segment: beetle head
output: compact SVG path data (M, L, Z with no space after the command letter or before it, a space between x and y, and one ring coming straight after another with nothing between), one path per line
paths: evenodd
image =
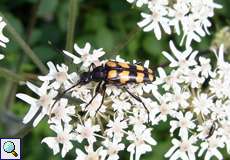
M84 72L80 75L80 79L79 83L82 85L89 83L91 80L92 82L92 76L91 72Z

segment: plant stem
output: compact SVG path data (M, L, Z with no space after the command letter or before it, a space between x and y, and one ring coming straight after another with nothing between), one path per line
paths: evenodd
M1 12L0 15L1 16L3 17L5 22L7 23L6 28L10 34L11 34L13 39L17 42L27 56L33 61L43 74L46 74L48 71L46 67L39 58L27 44L16 31L6 19Z
M33 128L32 122L27 123L29 124L23 124L23 125L17 132L12 135L11 136L11 137L15 137L22 138L30 132Z
M78 0L69 0L69 13L67 25L67 30L66 45L65 49L70 52L73 52L74 39L74 35L76 20L78 13Z
M32 32L37 19L37 13L39 6L41 2L41 0L37 0L37 2L32 6L29 23L27 28L25 40L25 43L29 43ZM6 91L6 95L4 100L4 104L5 108L9 110L10 108L13 104L15 100L15 95L17 91L18 82L12 81L10 81L7 88L10 88ZM14 72L17 73L21 73L21 67L23 63L24 63L27 58L26 54L22 54L19 58L17 63L15 64L16 68L14 68ZM26 80L25 78L24 80Z
M5 77L7 79L9 79L15 82L18 82L26 80L25 79L17 74L7 69L0 67L0 76Z

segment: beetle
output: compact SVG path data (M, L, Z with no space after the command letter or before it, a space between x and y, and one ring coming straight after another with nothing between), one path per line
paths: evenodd
M149 111L142 100L140 98L129 91L125 85L133 83L137 84L141 83L145 83L145 84L153 82L155 79L154 71L139 64L141 63L131 64L123 62L119 62L112 60L108 60L106 63L96 67L94 64L91 64L89 68L88 72L84 72L80 75L80 79L79 80L76 84L69 88L59 95L53 105L54 106L57 101L66 93L75 87L79 85L85 85L93 81L98 82L97 86L96 87L95 93L91 100L90 100L86 106L86 107L90 105L96 96L100 93L102 94L102 99L100 104L96 112L97 113L100 109L104 101L106 88L107 85L113 85L119 87L123 87L125 91L142 104L146 110L148 114L149 115ZM92 72L91 70L92 67Z

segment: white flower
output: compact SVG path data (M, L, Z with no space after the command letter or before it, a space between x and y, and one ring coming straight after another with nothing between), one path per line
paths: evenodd
M148 0L127 0L127 2L132 3L136 3L137 8L138 7L140 7L144 4L147 4L148 2Z
M38 78L42 81L50 81L54 80L50 85L56 89L56 90L60 88L62 85L67 88L66 86L70 86L71 85L68 79L72 76L69 76L67 72L68 72L68 67L66 65L62 64L61 66L59 65L58 64L55 68L55 66L52 62L48 62L47 64L49 68L49 73L45 76L39 76Z
M197 42L201 42L201 38L199 37L204 37L205 35L205 33L199 22L194 15L191 15L184 17L182 22L183 30L184 34L181 42L182 45L184 38L186 38L186 48L188 48L191 44L191 43L194 39Z
M132 142L128 147L127 149L130 154L130 159L133 160L134 158L134 153L135 155L135 160L139 160L141 155L147 153L145 152L150 152L152 150L151 145L156 145L157 143L151 136L151 129L149 128L147 128L143 125L134 125L133 132L129 131L128 134L127 140L131 141Z
M63 145L61 153L62 157L64 158L67 152L68 153L73 147L71 140L75 140L76 135L73 133L72 132L72 127L68 125L63 127L60 125L51 125L50 128L57 133L57 137L47 137L43 139L41 143L46 143L53 151L54 155L55 155L60 152L60 149L59 144L61 144Z
M10 42L9 41L9 39L5 36L3 34L3 30L6 25L6 23L4 22L2 17L0 15L0 46L5 48L6 47L6 43Z
M174 89L174 94L172 96L172 106L173 104L175 108L179 108L180 107L185 108L189 106L188 100L190 97L191 96L189 92L187 91L182 91L180 87L178 86L176 86L172 89Z
M119 151L120 151L124 150L125 146L123 143L118 143L121 142L116 139L114 139L111 143L111 141L107 139L103 142L102 142L103 144L106 148L106 153L108 156L107 160L118 160L119 158L119 154L118 156Z
M195 155L196 150L197 152L198 147L193 145L197 140L196 138L192 136L189 138L184 136L180 141L174 138L173 140L172 138L172 143L173 145L165 155L166 158L169 158L169 160L175 160L179 159L186 160L196 160Z
M94 49L92 54L90 54L90 51L91 45L88 43L87 42L84 48L79 48L79 47L76 43L74 46L75 51L81 56L79 57L78 57L72 54L67 51L64 51L62 52L68 56L73 59L73 63L78 64L82 62L83 62L82 67L83 69L87 70L88 68L92 63L96 65L97 66L101 65L100 64L99 58L105 54L105 52L101 49L103 48L98 49Z
M191 9L192 12L197 15L201 15L202 12L204 17L198 17L201 18L206 18L214 16L214 9L217 8L217 9L222 8L222 6L214 2L212 1L214 0L203 0L199 1L197 0L192 3L191 4L192 8ZM205 13L207 14L204 14ZM207 16L204 16L205 15Z
M51 116L50 123L61 124L62 121L66 123L70 122L72 118L69 116L73 116L75 113L75 106L68 106L68 99L65 99L63 98L59 100L52 109L51 111L51 115L49 116Z
M138 105L138 108L135 107L134 109L133 107L132 116L129 116L129 125L135 125L139 126L137 125L142 125L149 120L148 119L148 118L151 113L148 115L146 112L145 108L144 110L142 103L140 107Z
M202 123L203 124L197 125L198 136L197 134L197 137L202 140L208 139L206 138L209 137L210 131L215 122L214 122L211 120L207 120Z
M228 121L223 121L221 125L223 127L221 128L217 131L220 135L223 135L223 141L226 145L226 148L229 155L230 153L230 122Z
M226 91L224 91L226 88L225 82L224 84L223 81L220 79L211 79L209 83L210 87L211 94L212 93L213 93L219 98L224 97L224 92Z
M142 88L144 92L149 94L150 93L154 94L152 95L156 94L157 91L158 93L158 85L157 87L158 83L155 81L152 83L146 84L142 86Z
M189 129L194 129L196 126L192 119L193 118L193 114L190 112L186 112L184 117L183 112L179 112L175 117L179 120L171 120L170 123L171 126L170 131L172 133L174 132L176 128L180 128L179 132L179 136L181 137L185 136L188 137Z
M170 116L174 116L175 114L175 106L173 106L169 98L171 98L171 95L170 94L166 94L160 97L157 98L159 98L158 100L160 104L155 107L152 108L150 112L150 117L152 121L160 122L162 120L164 123L167 119L167 116L172 115Z
M143 31L146 32L153 30L158 40L161 39L161 32L160 25L167 34L171 34L171 30L170 27L172 26L175 30L178 35L181 34L181 30L183 32L183 36L181 42L181 46L186 38L186 42L185 42L187 49L193 41L200 42L202 37L209 33L208 29L212 24L210 18L214 16L214 9L222 8L222 6L216 3L211 0L185 0L187 1L179 0L174 1L162 0L126 0L131 3L136 3L137 7L142 7L144 3L149 5L145 8L143 6L143 9L147 9L150 13L150 14L145 13L141 13L141 15L144 19L140 22L137 23L139 27L143 28Z
M152 8L156 7L165 8L166 9L167 8L166 5L168 5L168 0L149 0L148 7L148 8Z
M214 103L213 105L213 101L212 98L208 97L208 95L204 93L201 94L194 98L193 102L192 102L194 106L194 111L198 116L200 113L204 115L208 115L210 112L210 108L213 107Z
M226 119L228 119L229 115L229 100L228 100L225 102L223 102L223 98L219 100L216 100L216 101L213 106L214 107L210 107L210 110L212 110L211 119L214 121L218 119L224 121Z
M128 83L127 86L129 89L129 91L136 95L141 96L143 95L144 91L143 90L143 86L145 86L145 84L141 84L141 83L137 85L133 84L130 85Z
M218 56L215 50L214 53L216 54L217 58L217 66L218 68L217 73L219 74L220 78L221 78L225 81L223 82L228 81L230 80L229 76L230 78L230 63L226 62L224 59L224 45L222 44L219 49L218 54Z
M56 97L59 100L54 104L54 99L57 94L56 88L60 90L71 87L79 81L80 76L75 73L67 73L68 69L65 65L55 67L53 63L49 62L50 74L39 78L45 81L40 88L30 83L26 83L28 87L40 97L36 99L24 94L17 94L18 97L31 105L31 107L24 119L24 124L35 118L34 126L46 115L49 115L48 123L55 132L57 132L57 137L48 137L43 140L56 154L60 151L59 144L63 144L62 153L63 157L73 146L70 141L77 140L76 145L80 143L87 146L84 150L76 149L77 156L75 160L87 160L92 159L99 160L116 160L120 158L119 153L126 149L124 144L127 144L126 150L130 153L130 160L139 160L143 154L152 151L152 146L157 143L153 138L151 130L154 126L161 125L164 121L171 125L170 131L173 145L165 156L171 160L194 160L200 156L205 157L206 160L216 157L221 160L223 157L219 150L225 146L230 154L230 125L229 121L230 113L230 64L224 60L224 49L221 45L217 58L217 66L212 69L210 64L215 65L207 58L200 57L195 58L199 52L192 52L191 47L182 52L177 50L171 40L169 45L174 55L164 52L165 57L170 60L170 67L166 69L158 68L159 77L156 77L156 81L149 84L128 84L124 86L119 86L109 83L106 87L106 95L104 98L104 103L96 116L95 114L102 101L102 95L98 94L89 106L85 107L92 98L92 94L95 89L95 83L88 83L87 85L77 86L68 91L68 93L71 99ZM168 4L168 0L154 0L149 2L148 6L160 8ZM126 92L123 87L127 87L129 91L141 99L145 106L132 96ZM177 0L177 3L183 3L189 8L191 4L198 0L191 1ZM64 71L64 78L60 80L53 75ZM127 62L118 56L117 61ZM200 151L197 155L198 145L201 147ZM149 67L147 61L145 67ZM58 85L52 84L58 81ZM174 139L179 136L180 140ZM95 149L96 146L101 148ZM103 65L105 61L101 61Z
M173 18L172 19L169 23L174 26L177 34L179 35L180 33L180 26L181 20L182 22L184 18L189 11L189 8L186 2L182 1L183 2L177 2L177 3L173 5L173 8L169 8L169 16Z
M120 55L116 55L115 60L115 61L120 62L126 62L125 59L121 58Z
M116 86L111 86L107 88L106 91L107 95L110 96L111 96L112 93L114 96L119 96L120 95L122 90L120 89Z
M3 34L3 30L6 25L6 23L4 22L2 17L0 15L0 46L5 48L6 47L6 43L10 42L9 41L9 39L4 35ZM0 60L4 58L4 55L0 54Z
M121 100L117 98L113 98L112 100L113 102L112 106L113 110L121 113L125 111L126 111L130 110L131 106L132 105L128 102L126 101L128 100Z
M159 84L163 84L163 86L162 87L167 91L171 88L179 87L179 83L184 82L179 78L180 74L174 70L171 71L170 75L166 75L166 74L163 68L160 67L157 69L159 74L159 77L156 78L156 84L161 85Z
M91 95L88 95L87 97L87 101L85 103L81 104L82 107L84 111L87 111L86 115L85 116L85 117L89 114L90 117L94 117L96 115L96 111L98 115L98 113L104 113L106 109L106 107L103 103L101 107L100 108L101 101L102 103L102 98L103 98L101 94L98 94L90 104L88 106L89 101L92 99ZM85 106L88 105L87 107Z
M79 48L75 43L74 47L75 51L81 56L80 58L66 51L64 51L62 52L68 56L73 59L73 63L78 64L82 62L84 60L86 60L87 56L88 56L90 51L91 45L87 42L84 48L80 49L82 48Z
M49 88L48 84L49 84L46 80L46 82L44 82L40 88L39 88L31 83L29 82L26 83L28 87L29 88L35 93L39 96L39 99L36 99L27 95L22 93L19 93L15 96L21 99L31 105L31 107L29 111L27 113L23 120L23 123L27 123L32 120L35 115L38 114L33 123L34 128L42 119L45 115L50 113L50 108L54 101L54 99L57 95L57 91L51 90L48 93ZM39 110L41 107L41 112L39 112Z
M91 87L92 89L92 85L90 84L85 84L87 85L77 86L76 87L72 89L72 93L71 96L77 98L77 99L81 99L81 100L85 101L89 100L89 94L91 98L90 91Z
M181 52L178 50L177 49L172 41L170 41L170 48L172 52L177 60L176 60L168 53L164 51L163 50L163 55L171 62L169 66L174 68L175 67L180 67L180 69L185 73L188 68L188 67L196 65L196 63L195 58L198 53L197 51L192 52L192 50L191 48L187 48L184 52Z
M0 60L4 58L5 56L1 54L0 55Z
M104 151L103 152L103 147L100 147L95 151L94 152L93 145L88 145L90 146L85 147L85 150L87 153L82 152L81 150L77 148L76 151L77 156L75 160L103 160L105 159L105 155L103 155Z
M89 143L89 144L93 144L96 140L96 136L95 138L96 133L94 132L99 132L100 130L100 126L98 125L92 125L92 123L91 119L87 119L89 120L86 120L84 124L80 125L80 124L77 125L76 132L80 134L77 135L77 139L81 144L82 140L86 139Z
M203 27L207 34L210 34L208 30L209 27L211 27L211 23L209 19L209 18L214 16L214 10L215 8L219 9L223 7L222 6L218 4L213 2L213 0L202 0L200 1L195 1L192 3L190 4L192 5L191 9L192 13L200 22L202 27Z
M206 78L208 78L209 75L212 75L210 61L210 59L202 57L199 57L199 61L201 65L201 74Z
M153 30L156 37L159 41L161 38L161 32L160 25L161 25L165 32L169 34L171 34L171 30L169 26L169 21L167 17L166 18L167 12L167 10L160 8L162 7L156 7L158 8L152 7L154 8L150 8L151 14L141 13L141 15L144 19L140 22L138 22L138 26L145 29L143 29L144 32L148 32L152 30Z
M124 130L128 127L127 122L128 121L123 119L125 118L122 116L118 116L118 117L113 120L115 121L109 120L109 121L107 125L107 127L108 127L110 128L106 129L106 132L108 136L112 138L113 137L117 139L121 139L124 135L125 131Z
M202 78L199 74L201 70L198 66L197 68L188 70L183 77L184 81L188 84L191 85L192 88L199 88L199 87L204 81L205 80L203 76Z
M199 157L203 155L202 154L206 151L204 160L209 160L214 156L216 156L218 160L222 160L223 158L222 154L221 153L218 149L219 148L223 148L224 146L224 144L221 139L216 136L217 135L212 135L208 140L201 143L201 148L198 154Z

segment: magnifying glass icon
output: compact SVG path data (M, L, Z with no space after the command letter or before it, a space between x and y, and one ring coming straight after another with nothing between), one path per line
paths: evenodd
M9 141L8 141L4 143L3 146L3 150L8 153L10 153L15 157L19 156L18 155L15 150L15 146L13 142Z

